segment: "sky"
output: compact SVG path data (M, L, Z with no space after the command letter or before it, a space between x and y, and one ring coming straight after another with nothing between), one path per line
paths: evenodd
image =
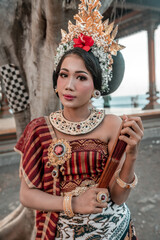
M119 43L127 47L121 51L124 57L125 61L125 72L123 80L120 86L115 93L112 94L112 96L120 96L135 95L146 94L147 91L148 93L149 85L148 64L148 46L147 33L146 31L142 31L140 32L135 34L124 38L119 39ZM155 34L155 53L156 73L156 82L157 90L160 91L160 26L156 29Z

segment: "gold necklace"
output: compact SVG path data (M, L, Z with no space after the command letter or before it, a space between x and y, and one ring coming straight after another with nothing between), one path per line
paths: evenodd
M52 125L58 130L66 134L72 135L76 135L85 134L92 131L93 130L101 123L104 118L104 110L101 110L91 109L91 112L89 116L86 120L79 122L73 122L69 121L64 118L62 110L57 111L50 114L49 118Z

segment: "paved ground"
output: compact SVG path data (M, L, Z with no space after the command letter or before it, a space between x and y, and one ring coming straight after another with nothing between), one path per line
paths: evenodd
M160 181L160 137L154 137L143 140L141 144L140 151L137 163L136 172L139 179L139 183L137 187L132 191L128 201L128 205L130 208L135 224L139 238L139 240L160 240L160 189L159 185Z
M139 240L160 240L160 186L159 188L160 179L160 126L157 125L158 122L151 121L149 125L145 124L146 127L143 141L141 142L139 154L137 161L136 173L137 173L139 179L139 183L136 188L132 190L131 194L127 203L132 213L132 217L135 223L136 228ZM12 165L9 160L9 165L0 164L0 220L19 205L19 186L20 184L18 176L18 164L16 159ZM0 154L0 163L4 162L4 158L8 156ZM17 158L17 155L12 156L12 158Z
M2 218L4 217L13 210L19 205L19 193L20 181L18 175L18 164L12 164L14 165L2 166L0 168L0 219L4 219Z

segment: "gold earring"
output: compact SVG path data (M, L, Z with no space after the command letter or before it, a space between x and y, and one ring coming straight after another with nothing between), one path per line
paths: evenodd
M100 98L101 94L99 90L94 90L94 93L93 91L92 97L96 98L96 99Z
M59 93L58 92L57 88L53 89L55 90L55 93Z

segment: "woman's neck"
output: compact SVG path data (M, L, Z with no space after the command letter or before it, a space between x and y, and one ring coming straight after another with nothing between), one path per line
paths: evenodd
M76 108L65 108L64 106L63 114L64 118L69 121L76 122L80 122L85 120L89 117L90 113L89 107L87 106L88 107L84 106L86 107Z

